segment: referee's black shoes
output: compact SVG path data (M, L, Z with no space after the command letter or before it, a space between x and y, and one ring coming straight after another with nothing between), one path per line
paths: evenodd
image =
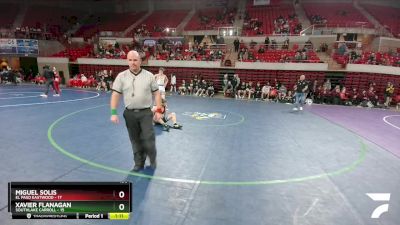
M136 172L138 172L144 169L144 166L141 166L135 165L131 171Z
M155 161L150 164L150 168L153 170L155 170L157 166L157 162Z

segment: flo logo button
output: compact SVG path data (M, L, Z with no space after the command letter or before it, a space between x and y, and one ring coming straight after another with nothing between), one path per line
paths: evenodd
M365 194L373 200L379 202L389 202L390 200L390 193L367 193ZM375 218L380 218L380 217L383 213L388 212L389 208L389 204L387 203L385 204L380 205L372 212L371 217L372 218L377 219Z

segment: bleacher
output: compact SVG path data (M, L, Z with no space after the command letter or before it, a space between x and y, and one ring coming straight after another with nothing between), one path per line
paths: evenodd
M330 27L359 27L363 26L369 28L373 28L373 26L364 15L355 8L352 3L332 3L329 2L325 3L303 3L302 5L306 14L311 21L312 16L318 15L321 16L327 20L326 26Z
M361 54L361 58L356 59L351 63L356 64L369 64L380 65L391 66L400 67L400 56L392 54L390 54L387 52L384 53L380 52L376 52L366 51ZM350 62L350 54L342 55L336 53L333 55L333 59L337 61L337 63L344 65ZM370 60L370 56L372 55L373 52L375 56L375 60ZM370 62L373 61L375 62Z
M18 14L19 10L19 6L18 4L10 3L2 3L1 2L0 7L2 10L2 12L0 14L0 21L1 27L6 27L11 28L12 24L13 26L14 21Z
M176 28L182 21L185 18L189 12L189 10L157 10L159 11L155 11L144 20L137 28L142 26L143 24L150 33L150 35L154 37L167 36L167 34L165 31L166 28ZM135 29L134 28L132 35L133 33L134 35Z
M89 45L84 46L86 47L74 48L68 48L65 50L52 55L52 57L65 57L69 58L70 61L76 61L77 58L83 58L90 57L90 55L93 51L93 46Z
M250 50L254 56L255 59L251 60L250 59L244 60L242 61L245 62L256 62L254 61L265 62L276 63L281 62L282 57L286 56L290 58L289 62L292 62L297 63L295 62L304 63L318 63L321 61L320 60L314 51L309 51L305 54L307 54L307 60L301 61L303 60L295 60L294 57L296 53L296 51L292 50L278 50L270 49L272 50L267 50L263 53L259 53L255 50Z
M94 16L89 17L87 21L79 28L77 32L75 32L75 36L79 37L83 37L86 39L90 38L99 32L103 31L120 32L124 31L137 20L144 16L147 12L138 12L134 13L104 13L98 14L98 13Z
M59 37L70 28L73 26L73 22L78 20L81 16L86 13L82 10L74 10L70 9L66 10L65 8L53 7L33 5L28 8L23 22L21 26L26 27L41 28L42 32L44 31L52 33L54 36Z
M236 14L236 10L235 9L223 8L208 8L206 9L198 10L193 16L186 26L184 30L190 31L193 30L215 30L219 28L217 27L229 27L233 26L232 19L233 18L234 18ZM224 10L226 10L226 11L224 15Z
M277 18L281 16L286 19L288 19L289 15L294 15L295 11L292 5L287 5L265 6L251 6L251 5L246 8L246 10L250 18L245 22L243 29L242 35L249 36L253 36L257 35L256 31L249 25L252 21L257 21L262 23L260 29L264 35L275 34L275 26L274 22ZM290 34L295 34L295 28L299 22L297 18L292 20L289 20Z
M400 8L396 8L392 7L377 5L365 4L361 5L376 19L384 26L386 26L393 35L400 38Z
M351 88L355 87L359 90L368 90L370 83L374 82L376 84L375 89L375 90L380 98L381 100L383 97L384 91L388 82L392 82L396 85L400 84L400 76L381 74L372 73L352 72L353 73L348 73L346 74L346 78L344 84L347 88ZM395 88L395 95L400 95L400 90L399 88Z

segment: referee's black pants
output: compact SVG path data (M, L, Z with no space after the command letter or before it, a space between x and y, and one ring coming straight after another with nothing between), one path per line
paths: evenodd
M151 163L155 163L156 159L156 154L155 135L153 125L153 114L149 107L148 109L135 110L125 109L123 114L131 143L133 152L135 165L141 167L145 165L145 160L148 155Z
M50 85L51 85L53 89L56 93L57 94L59 94L56 88L55 89L54 80L52 79L48 79L46 82L46 89L45 94L47 95L49 91Z

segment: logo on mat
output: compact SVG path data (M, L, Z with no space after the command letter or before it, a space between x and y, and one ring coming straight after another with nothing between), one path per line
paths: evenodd
M366 195L372 199L372 200L380 202L389 202L390 200L390 193L366 193ZM389 204L383 204L379 206L372 212L371 217L372 218L380 218L380 217L383 213L388 212L389 208Z
M218 119L220 119L224 120L226 118L226 114L222 114L217 112L206 113L200 112L184 112L183 115L185 116L189 116L195 119L200 120Z

